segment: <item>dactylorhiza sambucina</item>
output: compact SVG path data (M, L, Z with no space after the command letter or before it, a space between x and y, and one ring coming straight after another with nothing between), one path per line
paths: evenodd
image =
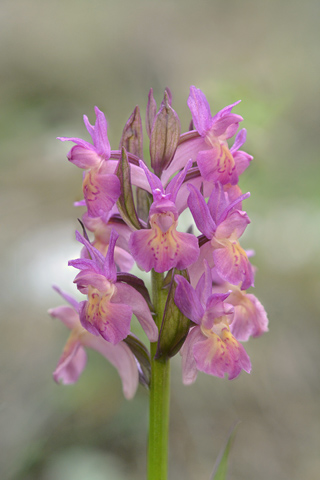
M54 374L54 379L61 383L72 383L77 381L86 364L85 347L96 349L117 368L123 384L124 396L133 398L139 381L152 390L156 384L157 361L164 364L179 351L182 357L183 383L189 384L195 381L198 371L219 377L236 378L242 370L250 372L251 362L241 342L259 336L268 330L268 320L264 308L255 296L247 291L254 284L254 269L250 261L252 254L240 245L240 239L250 221L241 204L251 195L242 192L237 182L252 160L252 156L240 149L246 140L246 129L241 129L237 134L242 117L232 112L239 102L233 103L212 116L209 104L202 91L191 85L188 103L192 115L191 130L181 134L180 118L173 109L171 92L167 88L158 110L151 88L148 98L145 127L149 140L150 160L143 159L143 130L140 111L137 106L124 127L118 149L112 150L107 136L107 121L102 111L95 107L96 122L92 126L85 115L84 122L93 143L78 138L58 137L62 141L70 141L75 144L67 155L68 160L83 170L83 200L75 204L87 208L82 217L82 234L76 231L76 238L82 247L79 259L70 260L69 265L79 270L74 282L84 298L78 302L55 286L55 288L70 305L49 310L52 316L58 318L71 329L71 334ZM137 318L151 343L150 348L130 332L133 314ZM151 295L142 280L130 272L135 263L142 271L151 272ZM194 220L194 226L184 225L179 217L188 208ZM234 144L227 143L235 136Z

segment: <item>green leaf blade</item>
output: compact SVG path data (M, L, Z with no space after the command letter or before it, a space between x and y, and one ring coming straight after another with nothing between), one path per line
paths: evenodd
M238 421L231 429L228 436L225 444L222 448L219 454L214 467L210 480L227 480L228 461L231 448L233 444L237 428L240 422Z

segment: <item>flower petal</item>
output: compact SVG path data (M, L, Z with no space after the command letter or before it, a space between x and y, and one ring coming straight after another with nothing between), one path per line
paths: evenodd
M117 246L116 245L114 255L114 259L115 263L122 272L130 272L134 265L134 261L132 256L125 250Z
M150 341L153 342L157 341L158 337L158 329L153 319L148 306L146 302L140 293L134 288L124 283L116 282L116 290L112 298L112 302L127 303L130 307L141 325Z
M194 345L193 351L197 367L197 369L204 372L218 377L223 378L226 373L229 374L229 380L237 377L243 368L249 374L251 369L251 363L249 358L243 347L237 341L232 335L227 328L224 328L222 332L222 338L213 332L206 340L198 342Z
M242 284L241 289L245 290L253 285L254 277L253 270L246 253L240 246L239 242L232 242L228 241L223 248L218 248L213 251L213 258L216 269L219 275L226 281L234 285Z
M255 337L261 336L263 333L268 331L268 320L266 312L264 308L257 298L252 294L243 294L237 295L235 302L231 297L230 301L235 305L235 313L233 321L230 326L231 331L236 340L245 341L249 340L250 336Z
M75 146L68 152L67 157L70 162L74 164L79 168L86 169L94 167L100 164L101 160L101 157L92 146L93 145L89 144L84 147L80 145Z
M180 275L175 275L175 279L177 283L177 287L175 293L175 302L180 310L184 315L195 323L200 324L204 311L200 301L199 297L193 288L190 284L185 278Z
M207 301L205 314L202 320L202 326L207 329L212 329L214 325L217 321L223 317L230 323L231 323L234 312L234 307L228 303L223 302L229 296L229 292L225 293L215 293L210 296ZM227 319L229 315L229 319Z
M171 201L175 203L177 195L185 179L187 173L190 168L191 168L192 164L192 160L190 158L183 169L183 170L178 173L170 182L166 188L166 194L170 193L171 195Z
M215 236L218 240L232 237L233 239L237 239L241 237L250 221L249 217L245 211L234 210L230 212L226 219L219 224L215 233Z
M90 168L100 163L101 162L101 158L92 144L86 141L79 138L73 137L57 137L57 139L63 142L68 141L74 142L76 145L68 152L67 157L70 162L73 163L80 168Z
M54 380L58 383L68 384L72 384L76 382L84 369L86 364L87 358L86 353L84 349L81 345L79 340L78 335L71 331L71 333L63 351L62 355L59 360L56 368L53 374Z
M100 174L96 168L91 168L86 174L83 181L83 190L84 196L88 210L88 214L93 217L103 217L108 214L120 195L120 182L116 175L112 174Z
M87 115L83 115L83 120L88 132L90 135L93 141L94 133L94 126L91 125L88 119Z
M250 163L253 159L253 157L247 153L243 151L239 150L233 154L234 160L235 160L236 168L238 175L242 174L246 169L249 165Z
M58 286L54 285L53 286L52 288L64 298L76 311L78 310L79 302L71 296L65 292L61 290Z
M230 149L230 150L233 154L235 152L245 143L246 139L246 135L247 133L245 127L238 132L233 145Z
M240 103L240 101L238 101L226 107L221 110L212 118L210 131L216 136L224 136L224 139L228 139L234 135L238 127L238 123L244 119L239 115L231 113L233 107Z
M212 253L213 248L209 241L200 247L200 254L197 261L188 267L188 271L190 279L190 283L195 288L204 272L204 259L208 262L209 267L213 268L214 264Z
M110 156L110 146L107 134L107 122L104 114L96 106L95 108L96 120L92 138L93 138L94 145L98 152L104 159L108 159Z
M122 385L124 396L128 399L133 398L137 389L139 381L139 377L137 364L135 358L130 349L123 341L115 345L107 342L100 337L96 337L87 333L82 336L82 344L97 351L105 357L117 370L122 381Z
M210 127L211 121L211 116L210 107L208 102L205 96L202 91L194 86L190 86L190 92L187 103L192 115L194 126L201 136L205 136Z
M208 201L208 206L210 213L216 224L220 223L222 215L228 206L228 198L226 193L225 193L223 185L219 182L215 183Z
M190 193L188 199L188 205L191 212L195 221L197 228L209 239L211 239L216 229L216 225L210 214L210 212L205 200L199 191L192 184L188 184L188 188Z
M74 328L75 326L79 325L79 316L77 312L72 307L64 305L65 306L61 306L51 309L49 309L48 312L52 317L57 318L66 326L70 329Z
M104 339L113 344L116 344L127 337L130 331L130 323L132 315L132 308L129 306L124 304L112 303L109 295L94 289L89 289L89 299L85 302L80 312L80 320L83 327L91 333L95 335L100 334Z
M91 258L92 268L97 272L103 272L103 266L105 261L105 257L86 239L77 231L75 232L76 240L83 244L86 248ZM82 258L78 260L82 260L84 261L86 260ZM80 267L75 267L78 268L82 268ZM87 268L89 267L85 267L83 268Z
M73 137L57 137L57 139L63 142L68 141L70 141L80 146L85 149L90 149L94 150L94 146L90 143L86 141L79 138Z
M211 269L208 264L207 260L204 260L204 272L197 284L197 285L195 290L200 300L203 307L205 308L207 303L208 298L212 295L212 278Z
M182 370L183 382L185 385L189 385L193 383L196 379L197 375L197 365L194 356L193 349L195 343L204 339L205 337L203 336L199 327L195 326L196 327L191 328L187 337L180 351L182 358Z
M198 152L207 148L207 145L204 138L198 136L194 136L182 142L181 141L185 137L180 135L180 143L170 164L166 170L164 170L161 176L162 185L166 185L170 179L175 173L183 168L187 163L190 158L195 163L197 156ZM189 133L186 133L185 136L189 135Z
M234 185L238 183L238 175L234 159L232 154L227 146L217 141L209 149L199 152L197 156L197 163L201 174L206 181L219 182L224 185L230 183Z
M221 116L218 120L215 120L212 125L210 133L213 132L215 136L225 139L231 138L235 133L237 131L239 122L243 121L243 117L239 115L230 113L226 115Z
M185 233L177 232L175 228L177 223L175 221L164 233L161 229L156 219L151 220L152 228L133 232L130 238L129 245L132 254L139 266L147 272L154 268L156 272L164 272L169 270L174 267L182 270L193 263L198 258L199 254L198 240L194 235ZM158 217L157 213L153 217Z
M231 361L230 370L228 370L229 376L229 380L236 378L240 373L242 369L248 373L250 373L251 369L251 363L250 359L243 346L236 340L228 329L224 328L221 333L221 337L224 343L227 347L230 357Z
M149 183L153 196L155 196L155 192L164 193L164 191L163 186L161 181L155 174L150 171L142 160L140 160L139 163L140 168L144 171L147 179Z
M100 291L107 291L110 287L110 283L103 274L98 274L91 270L83 270L78 273L79 274L75 277L74 282L77 286L78 290L82 293L87 294L88 288L90 286Z
M108 248L103 267L103 273L107 279L113 283L116 281L117 275L117 271L116 266L114 260L114 253L116 242L119 237L119 235L114 228L113 230L112 228L109 241L109 245Z
M205 136L210 127L211 117L210 106L203 92L198 88L191 86L190 91L189 97L187 102L190 109L194 125L197 131L199 132L201 136Z
M230 365L230 359L225 345L218 335L212 333L212 335L208 338L203 337L203 340L196 343L193 348L193 351L197 369L211 375L223 378Z

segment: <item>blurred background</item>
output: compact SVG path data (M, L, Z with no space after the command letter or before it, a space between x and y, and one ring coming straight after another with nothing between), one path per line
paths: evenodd
M255 294L269 311L270 332L246 345L254 370L230 382L200 374L194 386L182 386L179 355L172 361L172 391L170 445L170 480L208 480L216 458L233 424L240 419L229 471L229 480L318 480L320 470L319 343L320 287L319 264L320 209L319 114L319 1L204 1L90 0L0 0L1 243L1 287L0 416L0 478L6 480L116 480L145 478L148 394L141 386L132 402L124 401L117 372L94 352L89 352L89 364L76 386L56 386L51 377L68 335L64 326L47 315L47 309L63 303L50 286L54 283L75 294L73 269L66 262L79 254L74 235L79 214L72 202L81 199L81 171L67 161L66 155L71 145L58 142L56 136L76 136L89 139L81 117L85 113L94 124L94 104L107 115L111 147L117 149L123 126L137 103L144 115L150 86L159 105L166 85L173 91L173 106L180 116L183 130L187 130L191 116L186 104L190 84L202 89L210 102L212 113L241 98L242 102L234 111L244 116L248 134L245 150L255 157L250 168L241 176L240 188L252 194L245 207L252 221L241 244L254 250L257 269Z

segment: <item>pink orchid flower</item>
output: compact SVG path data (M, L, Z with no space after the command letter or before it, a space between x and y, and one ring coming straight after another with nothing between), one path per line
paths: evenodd
M199 191L192 184L188 185L190 194L188 198L188 205L198 228L210 242L206 243L201 247L198 262L191 267L189 272L192 278L192 284L197 283L203 272L203 260L205 259L209 262L210 268L214 266L222 279L234 285L241 284L241 289L245 290L253 285L254 278L253 274L253 270L246 252L240 245L238 240L244 232L246 227L250 222L248 215L243 211L236 209L237 204L250 195L249 193L243 195L231 203L228 196L224 191L221 183L216 183L210 196L207 204L204 198Z
M114 250L118 235L114 229L110 235L108 251L105 257L78 232L76 232L76 237L87 249L90 258L82 258L69 261L70 265L80 270L74 281L81 292L88 295L88 299L80 303L79 310L80 320L83 327L94 335L101 336L110 343L116 344L127 337L130 331L130 324L133 313L136 316L146 334L152 343L158 339L158 330L151 315L148 305L141 294L133 287L123 282L117 281L117 273L114 258Z
M234 185L238 183L239 176L247 167L252 159L252 157L239 149L244 143L246 139L246 130L242 129L238 134L233 145L229 150L227 139L231 138L237 131L239 124L243 119L240 115L231 113L233 107L237 105L239 101L226 107L213 116L211 116L210 107L203 92L195 87L191 86L188 101L188 105L192 114L193 122L196 129L203 139L203 143L202 148L197 155L197 162L201 175L207 180L224 184L230 183Z
M109 214L110 215L107 222L101 217L94 218L89 216L87 212L82 216L82 220L86 228L90 231L94 233L94 240L91 244L98 250L105 256L106 256L108 249L112 230L114 229L119 235L114 252L114 258L116 266L123 272L128 272L132 269L134 262L132 255L129 252L128 242L132 231L119 216L119 213L112 215L110 213L116 210L115 205ZM84 247L82 255L88 258L88 250Z
M107 134L107 122L103 113L95 106L96 121L94 126L91 125L86 115L84 115L84 122L87 129L93 140L93 144L81 139L73 137L57 137L62 141L71 141L76 144L69 152L67 156L70 162L81 168L86 170L83 180L83 190L85 202L87 206L89 215L93 217L102 217L108 213L120 196L120 182L116 175L109 173L109 169L107 165L111 153L110 146Z
M268 331L268 319L266 311L256 296L241 289L237 286L223 281L217 272L216 267L211 270L212 277L214 284L213 289L213 293L229 293L228 303L234 306L234 313L233 320L230 326L231 332L236 339L240 341L248 341L250 337L258 337ZM204 281L204 274L199 281L199 287Z
M116 345L106 342L103 338L94 336L82 327L79 317L79 304L75 299L63 292L57 287L53 287L70 305L57 307L48 311L51 316L60 320L71 330L71 332L53 375L54 380L58 383L68 384L72 384L76 382L86 366L87 357L85 348L91 348L102 354L117 370L122 381L122 385L124 396L128 399L133 398L137 389L139 380L139 373L137 363L135 357L126 343L120 342Z
M173 174L185 166L187 160L191 158L193 162L197 162L198 167L203 180L213 182L218 181L224 185L230 184L236 185L240 176L249 165L253 158L252 156L243 151L239 150L246 140L246 129L239 130L233 145L230 149L227 140L236 134L239 124L244 119L239 115L232 113L232 108L237 105L239 101L224 108L212 117L209 104L203 92L192 85L190 88L190 94L187 102L191 112L194 126L196 130L187 132L181 135L177 149L173 159L167 169L162 172L161 179L165 185Z
M144 163L140 161L140 165L144 170L149 182L153 196L153 202L150 208L149 215L149 220L151 228L138 230L132 233L129 242L129 246L133 257L141 268L148 272L153 268L157 272L164 272L174 267L179 269L183 269L195 262L199 255L198 239L194 235L176 231L179 215L175 203L178 192L185 178L187 171L191 165L191 160L182 171L170 182L165 191L159 178L148 170Z
M175 302L181 312L195 324L190 330L180 352L182 356L183 382L187 384L193 383L196 379L198 370L222 378L228 373L229 380L236 378L243 369L249 374L251 370L251 362L245 350L232 334L230 328L234 313L233 306L225 302L230 293L212 293L212 281L210 268L205 261L205 279L204 284L199 282L196 291L185 278L179 275L174 276L177 283L175 295Z

